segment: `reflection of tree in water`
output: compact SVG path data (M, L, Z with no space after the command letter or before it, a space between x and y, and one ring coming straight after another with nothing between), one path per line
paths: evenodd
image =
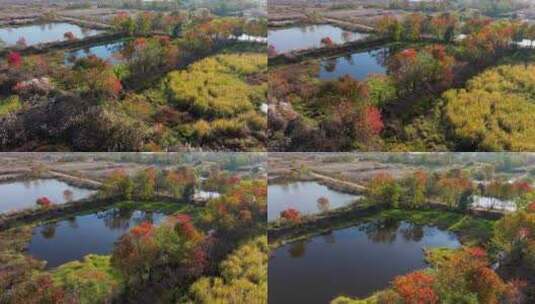
M28 188L39 186L41 180L37 179L28 179L23 181L23 184L26 189L30 189Z
M104 221L105 226L111 230L126 230L130 228L130 220L134 214L134 210L128 209L111 209L106 211L97 213L96 217Z
M66 220L70 228L75 229L77 229L79 226L75 216L71 216L73 217L66 218L68 219Z
M353 40L353 33L349 31L344 31L341 33L341 37L342 41L347 42L349 42Z
M41 230L41 235L46 239L51 239L55 236L56 228L57 223L50 223L44 225Z
M306 249L306 241L304 240L299 240L301 241L297 241L290 244L289 247L288 251L291 257L295 258L302 257L305 255Z
M309 26L304 26L300 27L301 32L303 33L314 32L316 30L316 26L315 25L311 25Z
M367 235L368 239L374 242L379 243L391 243L395 241L397 236L397 232L400 226L401 222L394 219L385 219L385 220L373 222L363 226L362 229Z
M343 57L349 65L353 65L355 64L353 55L352 53L348 53L343 56Z
M410 223L407 223L403 225L403 226L400 230L401 234L406 241L413 241L418 242L422 240L424 236L424 226Z
M336 243L336 239L335 234L331 231L327 233L321 235L326 244L334 244Z
M378 64L384 67L385 66L387 65L389 59L391 54L391 50L388 48L380 48L382 49L374 50L370 51L369 53L371 57L375 59Z
M336 70L337 62L336 58L330 58L332 59L328 59L324 61L323 62L323 66L326 72L332 72Z
M132 217L132 222L136 225L140 224L144 222L154 223L154 219L155 215L153 212L138 212L136 213L135 213L133 219Z

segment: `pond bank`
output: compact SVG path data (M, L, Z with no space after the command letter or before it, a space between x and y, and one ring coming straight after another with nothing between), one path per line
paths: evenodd
M61 205L53 205L48 208L29 209L24 211L11 214L0 214L0 231L25 224L40 221L48 221L54 219L86 211L112 206L117 203L126 201L122 196L113 196L104 198L94 197L66 203ZM157 195L149 200L137 200L133 198L134 201L157 202L163 201L171 203L187 204L181 199L174 198L167 196L163 196Z
M429 204L427 208L410 210L406 209L388 209L381 205L363 206L352 206L341 208L317 215L303 217L301 223L297 224L277 222L268 224L268 235L270 246L276 248L287 243L309 238L314 236L351 226L374 219L383 218L392 218L398 220L407 220L416 224L427 225L432 225L442 228L449 229L459 234L460 242L473 243L482 243L485 238L489 237L492 229L488 227L488 223L492 223L504 215L493 212L475 212L465 213L449 210L446 206L439 204Z
M128 35L125 33L103 33L81 39L70 41L58 41L52 42L33 45L25 48L21 49L15 46L6 48L0 50L0 56L6 56L10 51L15 51L23 55L34 55L46 53L54 51L62 50L67 49L74 49L88 47L111 42L119 40L127 37Z
M300 62L312 58L334 56L345 53L358 51L359 50L372 49L386 44L392 42L390 39L386 38L369 36L369 37L359 40L347 42L343 44L330 47L323 47L292 51L285 53L269 57L269 65L273 66Z

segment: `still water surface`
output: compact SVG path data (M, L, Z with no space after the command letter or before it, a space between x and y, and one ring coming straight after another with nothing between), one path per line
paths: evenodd
M98 34L102 32L97 30L84 28L74 24L62 22L57 23L53 23L28 25L17 27L10 27L0 28L0 39L9 46L15 45L20 38L24 38L27 46L35 45L36 44L67 40L63 35L67 32L72 32L77 39L81 39Z
M47 197L55 204L63 204L69 201L76 201L87 197L94 193L94 190L85 189L72 186L64 182L53 179L37 179L35 180L23 181L0 184L0 213L12 212L29 208L36 207L36 200L41 197ZM65 195L66 189L70 191L72 195Z
M272 184L268 186L268 221L272 221L279 218L281 212L289 208L294 208L300 211L301 214L316 214L321 212L317 202L320 197L325 197L330 201L329 209L333 209L345 206L359 199L360 196L340 192L332 190L325 186L313 181L308 181L304 182L297 182L286 184Z
M47 261L47 268L56 267L67 262L75 260L80 260L85 256L89 254L98 254L103 255L110 254L116 241L131 228L145 221L157 224L163 220L165 215L161 213L149 213L140 211L121 209L109 209L109 210L98 212L93 214L76 216L69 219L36 227L32 233L32 237L28 249L28 253L32 256Z
M355 53L344 56L334 58L322 59L320 63L320 69L319 78L323 80L330 80L337 79L343 76L348 75L357 80L362 80L373 74L386 74L386 68L384 64L384 60L388 51L384 48L379 49Z
M93 55L104 60L108 61L112 64L116 64L122 61L121 57L120 52L124 45L123 41L115 42L76 50L66 53L66 60L69 62L73 62L77 59L84 58Z
M286 53L295 50L321 47L321 41L323 38L330 37L335 44L340 44L365 38L368 35L362 33L346 31L338 27L326 24L321 25L311 25L269 30L268 33L268 44L274 47L277 53Z
M384 222L363 224L353 227L334 231L326 235L317 236L307 240L295 242L281 247L273 251L269 263L269 295L270 303L284 304L297 303L328 303L338 296L365 297L369 296L375 291L387 288L395 276L426 267L422 248L441 247L457 248L461 245L454 234L428 226L418 226L405 222Z

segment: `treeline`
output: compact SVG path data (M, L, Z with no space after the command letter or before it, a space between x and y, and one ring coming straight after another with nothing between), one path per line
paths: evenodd
M105 180L99 193L102 197L120 197L126 200L138 199L145 200L150 200L158 196L158 194L168 195L188 202L192 201L197 185L197 177L192 167L183 167L173 170L161 170L152 167L141 170L132 176L128 175L126 171L121 169L113 171Z
M129 0L112 0L110 1L99 1L98 6L101 7L108 7L128 9L148 9L167 12L171 10L172 11L203 9L218 15L240 15L246 10L260 8L262 4L262 1L252 0L177 0L155 1Z
M175 12L170 14L147 12L140 13L136 15L132 15L125 12L120 12L113 18L111 22L116 31L124 32L133 35L149 35L153 33L160 33L176 37L198 34L199 35L212 36L217 39L226 39L235 38L245 34L253 36L264 37L267 35L267 20L264 18L253 18L249 19L237 17L217 17L205 10L200 10L196 11L187 11Z
M388 174L379 174L373 177L368 184L365 202L372 204L382 205L394 208L408 208L412 209L424 207L429 204L443 204L452 209L465 211L471 208L474 196L479 195L494 198L505 201L514 201L519 209L525 208L535 197L535 192L529 181L518 180L512 183L506 180L493 179L488 183L477 183L464 171L457 169L453 169L444 173L439 172L429 173L422 171L418 171L408 176L397 179Z

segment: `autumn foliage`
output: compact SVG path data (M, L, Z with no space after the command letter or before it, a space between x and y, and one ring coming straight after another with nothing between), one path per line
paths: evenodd
M18 68L21 66L22 62L22 58L21 54L17 52L12 51L8 53L7 57L7 61L10 67L14 68Z
M301 220L301 215L299 211L293 208L289 208L285 210L284 210L280 213L280 217L285 220L290 222L296 224L300 223L302 219Z
M437 295L433 288L435 280L433 276L422 272L414 272L409 274L395 278L393 285L395 290L403 299L404 303L409 304L431 304L440 303Z
M52 206L54 204L46 197L41 197L36 200L36 204L44 208L48 208Z
M323 46L328 47L333 47L335 45L333 41L330 37L325 37L320 40L322 41L320 41Z

